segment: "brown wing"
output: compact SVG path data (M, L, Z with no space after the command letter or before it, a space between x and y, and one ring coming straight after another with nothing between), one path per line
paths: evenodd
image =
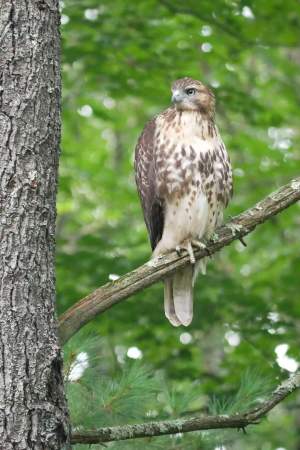
M215 150L215 155L217 166L216 174L217 176L217 200L226 208L233 194L232 172L230 160L225 148L224 144L220 138L218 145Z
M155 169L154 146L155 124L155 118L147 123L137 143L135 151L135 174L136 182L142 206L144 217L148 232L152 249L153 251L162 236L164 222L164 215L162 203L158 197L156 191L156 176Z

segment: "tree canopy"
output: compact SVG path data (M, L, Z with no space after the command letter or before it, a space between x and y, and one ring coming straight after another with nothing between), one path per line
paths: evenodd
M57 307L59 315L90 291L144 263L150 256L150 248L133 177L133 152L136 141L146 121L170 104L170 83L181 76L190 76L201 80L213 89L217 99L217 122L231 158L234 171L234 196L224 216L236 215L300 173L299 123L300 5L291 0L238 1L234 0L198 1L143 0L139 2L84 0L66 0L62 3L63 133L58 200L57 239ZM158 284L136 295L101 315L71 339L65 347L65 367L73 426L97 427L149 420L182 417L192 412L231 413L244 410L268 394L275 384L299 367L300 309L299 203L246 237L247 247L238 242L222 250L208 266L208 275L199 277L195 291L195 313L193 322L188 329L171 327L164 316L162 284ZM189 449L298 450L300 446L299 399L295 395L278 407L260 426L250 428L247 436L235 431L206 433L148 439L142 445L155 449ZM142 442L113 443L111 449L140 448Z

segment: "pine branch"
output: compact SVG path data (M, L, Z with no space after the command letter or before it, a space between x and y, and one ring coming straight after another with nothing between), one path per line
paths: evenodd
M143 289L155 283L188 264L190 259L186 254L179 256L175 251L167 255L151 260L133 271L121 277L117 280L104 285L76 303L61 316L59 322L59 331L62 345L82 327L96 316L102 313L114 305ZM195 251L195 256L197 260L216 252L233 241L242 238L254 230L256 226L263 223L283 210L300 200L300 178L296 178L272 193L248 210L235 217L229 222L216 230L215 240L210 240L205 249Z
M263 402L256 408L242 414L236 414L229 416L223 415L182 418L168 421L161 421L144 423L140 424L100 428L101 429L90 431L72 432L71 443L92 444L114 441L157 436L195 431L216 429L235 428L244 430L249 425L259 423L261 419L279 403L285 399L288 395L300 387L300 372L298 372L278 386L272 393L268 399Z

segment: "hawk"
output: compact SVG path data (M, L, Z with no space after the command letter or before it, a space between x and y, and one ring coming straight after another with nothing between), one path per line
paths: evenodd
M147 123L138 140L135 151L135 170L137 187L154 257L176 249L178 251L187 250L190 256L190 264L164 280L164 301L165 315L174 326L191 324L193 313L193 285L200 269L205 274L205 261L194 262L193 246L203 246L199 239L212 237L216 227L222 223L223 211L232 196L232 172L229 158L215 122L215 102L213 93L201 82L188 77L176 80L172 85L172 105Z

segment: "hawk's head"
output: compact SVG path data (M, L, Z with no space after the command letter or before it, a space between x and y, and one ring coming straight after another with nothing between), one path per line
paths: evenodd
M213 93L204 84L197 80L188 77L184 77L175 81L172 85L171 89L172 91L172 101L175 105L176 109L182 111L199 111L203 113L211 115L214 111L215 102Z

